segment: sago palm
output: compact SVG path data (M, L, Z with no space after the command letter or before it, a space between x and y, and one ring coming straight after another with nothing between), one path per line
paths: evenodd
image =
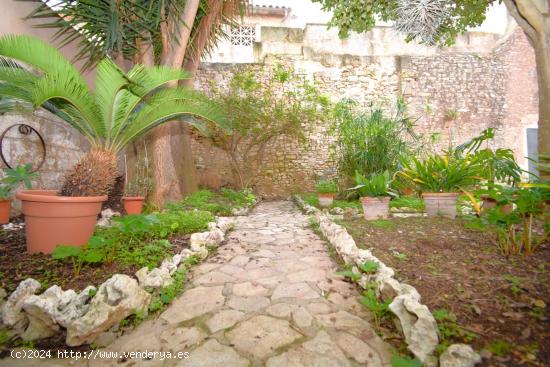
M94 93L88 86L77 69L54 47L36 38L17 35L8 35L0 38L0 111L31 110L42 107L54 113L82 133L91 144L91 149L68 174L61 190L61 195L76 196L107 195L113 185L117 174L116 166L117 154L135 139L162 123L186 115L186 122L201 128L201 120L207 120L223 126L223 118L213 104L201 94L182 87L165 88L166 83L186 78L187 74L182 70L159 66L150 68L137 65L125 75L110 59L103 59L97 66Z

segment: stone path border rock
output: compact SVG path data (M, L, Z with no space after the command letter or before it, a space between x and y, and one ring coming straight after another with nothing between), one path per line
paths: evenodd
M312 217L319 225L320 231L336 250L345 263L351 265L355 273L361 273L357 267L369 260L378 263L378 268L375 274L362 274L361 278L357 283L366 290L368 283L376 282L378 295L384 299L392 299L389 309L398 317L409 350L426 366L437 366L438 360L433 354L439 342L438 328L436 321L427 306L420 303L421 297L417 290L410 285L397 281L394 277L394 270L387 266L377 258L368 250L359 249L354 240L344 227L337 224L331 219L331 215L320 210L306 203L298 196L294 196L294 200L297 206ZM453 344L440 356L439 363L440 367L462 367L473 366L481 361L480 357L470 346L462 344Z

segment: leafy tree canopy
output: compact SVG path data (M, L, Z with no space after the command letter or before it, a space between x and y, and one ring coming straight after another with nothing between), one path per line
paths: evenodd
M458 0L452 1L430 0L311 0L322 5L323 10L334 12L328 27L338 27L340 39L348 37L351 31L359 33L368 31L374 27L377 20L397 22L398 27L405 35L408 42L414 40L424 43L433 43L441 45L452 45L458 34L465 32L468 28L478 26L485 20L485 12L493 0ZM410 14L418 15L419 11L424 16L425 25L436 23L435 34L427 39L415 32L421 21ZM429 12L435 10L435 15Z

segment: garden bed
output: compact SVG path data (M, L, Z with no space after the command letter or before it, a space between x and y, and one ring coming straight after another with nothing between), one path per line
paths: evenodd
M415 287L422 296L422 303L426 304L437 319L441 335L440 353L448 344L464 342L470 344L484 356L484 365L518 366L523 364L543 366L550 364L550 332L547 306L550 302L550 279L548 271L550 264L550 243L543 243L534 256L507 258L500 254L487 232L465 228L462 220L451 220L436 218L397 218L368 222L360 218L340 221L346 227L360 248L371 249L374 255L396 271L396 278Z
M0 230L0 285L8 294L14 291L19 283L28 278L34 278L42 284L43 290L53 285L57 285L65 289L73 289L79 292L90 285L102 283L114 274L124 274L132 276L140 267L135 264L125 264L118 262L84 265L78 275L74 275L73 264L69 261L61 261L53 259L51 255L39 254L30 254L26 253L25 230L24 227L11 230ZM189 234L176 234L169 237L168 241L173 245L168 249L167 254L172 255L179 253L185 248L189 248Z

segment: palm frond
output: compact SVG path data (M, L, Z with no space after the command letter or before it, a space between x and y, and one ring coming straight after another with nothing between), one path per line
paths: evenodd
M176 101L170 100L170 101L159 103L153 105L147 104L143 105L132 117L131 123L127 124L127 128L118 136L113 150L119 151L125 147L128 143L159 125L165 122L184 116L192 116L219 124L223 124L223 117L216 108L211 105L184 100Z
M135 84L135 89L132 90L140 96L144 96L152 92L156 89L168 83L185 79L189 77L189 75L185 70L173 68L165 66L144 67L143 65L135 65L127 74L128 78Z
M33 100L35 107L39 107L49 101L55 102L59 100L65 101L78 111L82 118L72 120L73 126L89 137L103 137L105 130L101 119L101 115L92 94L85 83L73 79L72 75L60 73L49 73L38 80L33 89Z
M23 63L41 72L47 71L51 73L56 72L65 74L72 77L75 81L85 83L80 73L56 48L45 42L35 37L24 35L5 35L0 38L0 55Z
M95 95L98 107L100 111L104 125L103 129L106 134L106 138L109 139L115 120L115 104L117 100L117 95L129 84L129 80L125 76L122 70L113 63L110 59L106 58L99 63L97 67L96 80L96 91Z

